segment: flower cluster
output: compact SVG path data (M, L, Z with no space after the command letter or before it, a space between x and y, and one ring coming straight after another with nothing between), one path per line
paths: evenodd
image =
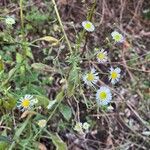
M96 96L97 104L100 105L105 105L109 104L112 98L111 89L110 91L109 87L105 86L102 86L98 89L100 90L97 90ZM98 74L94 68L92 68L91 71L90 71L84 75L83 74L83 79L84 83L88 85L88 86L92 86L97 85L95 84L99 81L99 77ZM114 84L118 82L120 78L121 69L117 67L116 69L115 67L115 69L111 67L109 73L109 80L111 80L111 83Z
M86 122L82 123L81 122L77 122L74 128L74 130L81 134L85 134L83 133L86 132L89 130L90 124Z
M112 94L110 88L107 86L102 86L97 90L96 95L96 100L98 105L101 106L107 105L111 102L112 98ZM93 86L96 85L99 80L98 72L96 72L95 68L93 68L85 74L83 76L83 80L85 84L89 86ZM120 78L121 69L117 67L116 68L110 67L109 74L108 72L109 76L108 77L111 83L114 84L118 82ZM108 60L108 54L106 50L102 49L96 49L96 54L97 62L101 64L103 64L107 62ZM111 34L112 38L115 42L116 43L121 43L125 42L125 39L122 34L118 33L117 31L113 31ZM85 21L81 23L83 24L82 25L86 31L90 32L94 31L95 28L93 24L89 21Z
M5 19L5 23L8 25L12 25L15 24L15 19L12 17L8 17Z
M47 121L44 119L40 119L42 120L39 120L37 124L38 124L40 128L44 128L46 125Z

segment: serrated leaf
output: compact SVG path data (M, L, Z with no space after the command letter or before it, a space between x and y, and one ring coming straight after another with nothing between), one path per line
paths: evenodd
M78 85L79 81L79 69L76 65L78 64L75 63L71 69L69 75L68 81L67 96L70 97L74 94L76 86Z
M67 105L62 104L59 106L59 110L63 116L68 122L72 116L72 112L70 107Z
M55 70L49 66L45 64L41 63L34 63L30 66L36 70L47 72L55 72Z
M69 74L69 79L68 77L69 82L71 82L75 84L76 85L78 83L79 79L79 73L78 72L79 68L75 65L74 64Z
M29 46L26 50L26 54L29 58L34 59L32 52L30 47Z

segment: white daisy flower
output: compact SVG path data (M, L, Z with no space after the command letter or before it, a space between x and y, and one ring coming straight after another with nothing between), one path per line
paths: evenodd
M88 130L89 130L90 124L86 122L84 122L83 125L83 129Z
M93 32L95 30L95 26L89 21L83 21L82 24L83 28L87 31L89 32Z
M82 124L81 122L77 122L74 128L74 130L80 133L83 133Z
M112 38L116 41L115 42L119 43L123 43L125 40L125 39L122 34L118 33L117 31L113 31L111 34Z
M25 95L24 97L20 98L18 102L17 103L17 107L22 111L28 110L32 108L33 106L34 105L39 102L38 101L37 99L33 99L33 96L31 95Z
M116 69L115 67L115 69L111 67L110 70L110 74L109 79L110 79L112 84L114 84L119 81L120 77L120 75L121 69L117 67Z
M108 104L108 102L109 104L112 99L112 95L111 92L109 88L105 86L101 86L103 87L99 87L101 88L97 91L96 96L96 100L98 104L99 105L103 105L103 106Z
M44 128L46 125L47 121L44 119L40 119L42 120L39 120L37 124L42 128Z
M108 52L104 51L104 49L100 50L97 54L97 59L99 63L103 63L107 61L107 53Z
M12 25L15 24L15 19L12 17L8 17L5 19L5 23L8 25Z
M99 80L98 73L95 72L97 71L93 68L92 67L91 71L83 76L83 80L85 83L86 84L90 86L94 86L92 85L97 83L96 82Z

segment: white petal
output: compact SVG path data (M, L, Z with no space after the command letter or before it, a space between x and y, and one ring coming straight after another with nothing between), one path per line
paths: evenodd
M111 67L110 70L111 72L114 71L113 67Z
M91 70L91 74L92 72L93 74L96 72L95 68L92 68Z
M121 69L117 67L115 70L118 74L121 72Z

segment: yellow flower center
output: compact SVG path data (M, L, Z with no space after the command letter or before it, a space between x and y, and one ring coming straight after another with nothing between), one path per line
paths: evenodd
M90 29L91 28L91 24L90 23L86 23L85 28Z
M87 76L87 80L89 81L93 81L94 79L94 75L91 73L90 72Z
M114 70L111 74L111 78L114 79L116 79L118 75Z
M105 57L104 53L100 53L96 56L99 57L97 58L101 60L105 58Z
M23 100L21 105L23 106L21 107L28 108L30 104L30 100L29 99L25 99Z
M106 92L104 91L99 94L99 98L102 100L105 100L107 96Z
M121 35L117 34L116 36L115 34L115 39L116 41L120 41L121 39Z

